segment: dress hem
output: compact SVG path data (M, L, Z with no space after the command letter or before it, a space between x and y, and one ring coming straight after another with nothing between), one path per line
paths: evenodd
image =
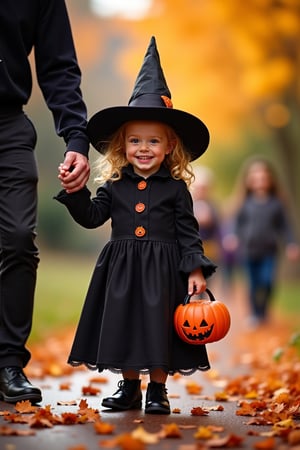
M107 370L115 374L122 374L123 371L129 370L133 370L137 372L141 375L149 375L152 370L159 368L169 375L174 375L177 373L184 376L188 376L193 374L197 371L207 371L211 369L210 365L199 366L191 368L181 369L183 368L173 369L168 369L162 366L155 366L148 368L139 368L135 367L125 368L127 367L121 368L114 367L107 365L101 365L93 364L85 362L72 361L68 361L68 365L69 364L74 367L78 367L82 365L88 369L94 371L98 370L100 372Z

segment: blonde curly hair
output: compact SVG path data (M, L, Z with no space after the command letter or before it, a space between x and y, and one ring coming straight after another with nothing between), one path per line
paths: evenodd
M128 165L124 149L125 149L125 139L127 122L120 127L112 136L111 139L105 142L99 142L96 147L104 154L94 162L94 169L97 174L94 180L96 184L103 185L107 180L116 181L122 178L122 168ZM166 129L167 137L170 142L174 141L175 145L171 152L165 156L164 164L170 171L172 177L177 180L182 180L186 182L187 186L190 186L194 179L192 167L190 164L190 158L189 154L185 149L182 142L173 129L166 124L163 124Z

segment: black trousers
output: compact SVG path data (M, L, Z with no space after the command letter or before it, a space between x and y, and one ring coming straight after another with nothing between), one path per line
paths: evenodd
M26 347L26 343L31 330L37 267L39 261L38 250L35 244L37 215L37 191L38 173L34 150L36 143L36 133L32 123L21 110L17 112L7 114L0 111L0 367L13 366L25 367L30 358L30 353Z

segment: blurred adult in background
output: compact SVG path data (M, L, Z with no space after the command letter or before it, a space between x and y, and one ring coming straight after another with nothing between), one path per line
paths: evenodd
M68 15L64 0L1 0L0 9L0 400L13 403L24 400L36 403L42 401L42 394L39 388L32 385L22 370L30 360L30 353L25 346L31 330L36 276L39 259L39 253L35 242L37 215L37 190L38 174L34 151L36 143L36 132L33 125L22 109L30 99L32 87L32 76L28 56L34 48L34 54L37 79L47 105L53 115L56 132L66 142L66 150L64 162L65 174L64 183L68 192L74 192L84 186L89 177L88 149L89 145L85 131L86 125L86 109L80 90L81 74L76 57Z
M299 260L299 246L294 236L285 203L282 197L277 174L271 162L261 157L256 157L246 162L240 176L239 193L240 197L234 221L233 235L227 237L232 250L235 245L244 265L249 283L249 303L251 315L249 319L249 326L257 326L267 320L276 280L278 261L281 247L284 247L286 257L292 261Z

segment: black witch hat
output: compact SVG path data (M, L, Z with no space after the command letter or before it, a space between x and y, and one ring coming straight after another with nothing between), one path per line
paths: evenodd
M196 159L205 152L209 143L209 133L207 128L201 120L192 114L173 108L170 91L167 85L160 63L160 58L157 50L155 38L152 37L141 68L136 80L133 92L127 106L117 106L104 109L96 113L89 121L87 127L87 133L93 146L101 153L105 153L106 145L112 135L120 126L129 121L144 120L163 122L173 128L182 141L186 151L190 154L191 161Z

